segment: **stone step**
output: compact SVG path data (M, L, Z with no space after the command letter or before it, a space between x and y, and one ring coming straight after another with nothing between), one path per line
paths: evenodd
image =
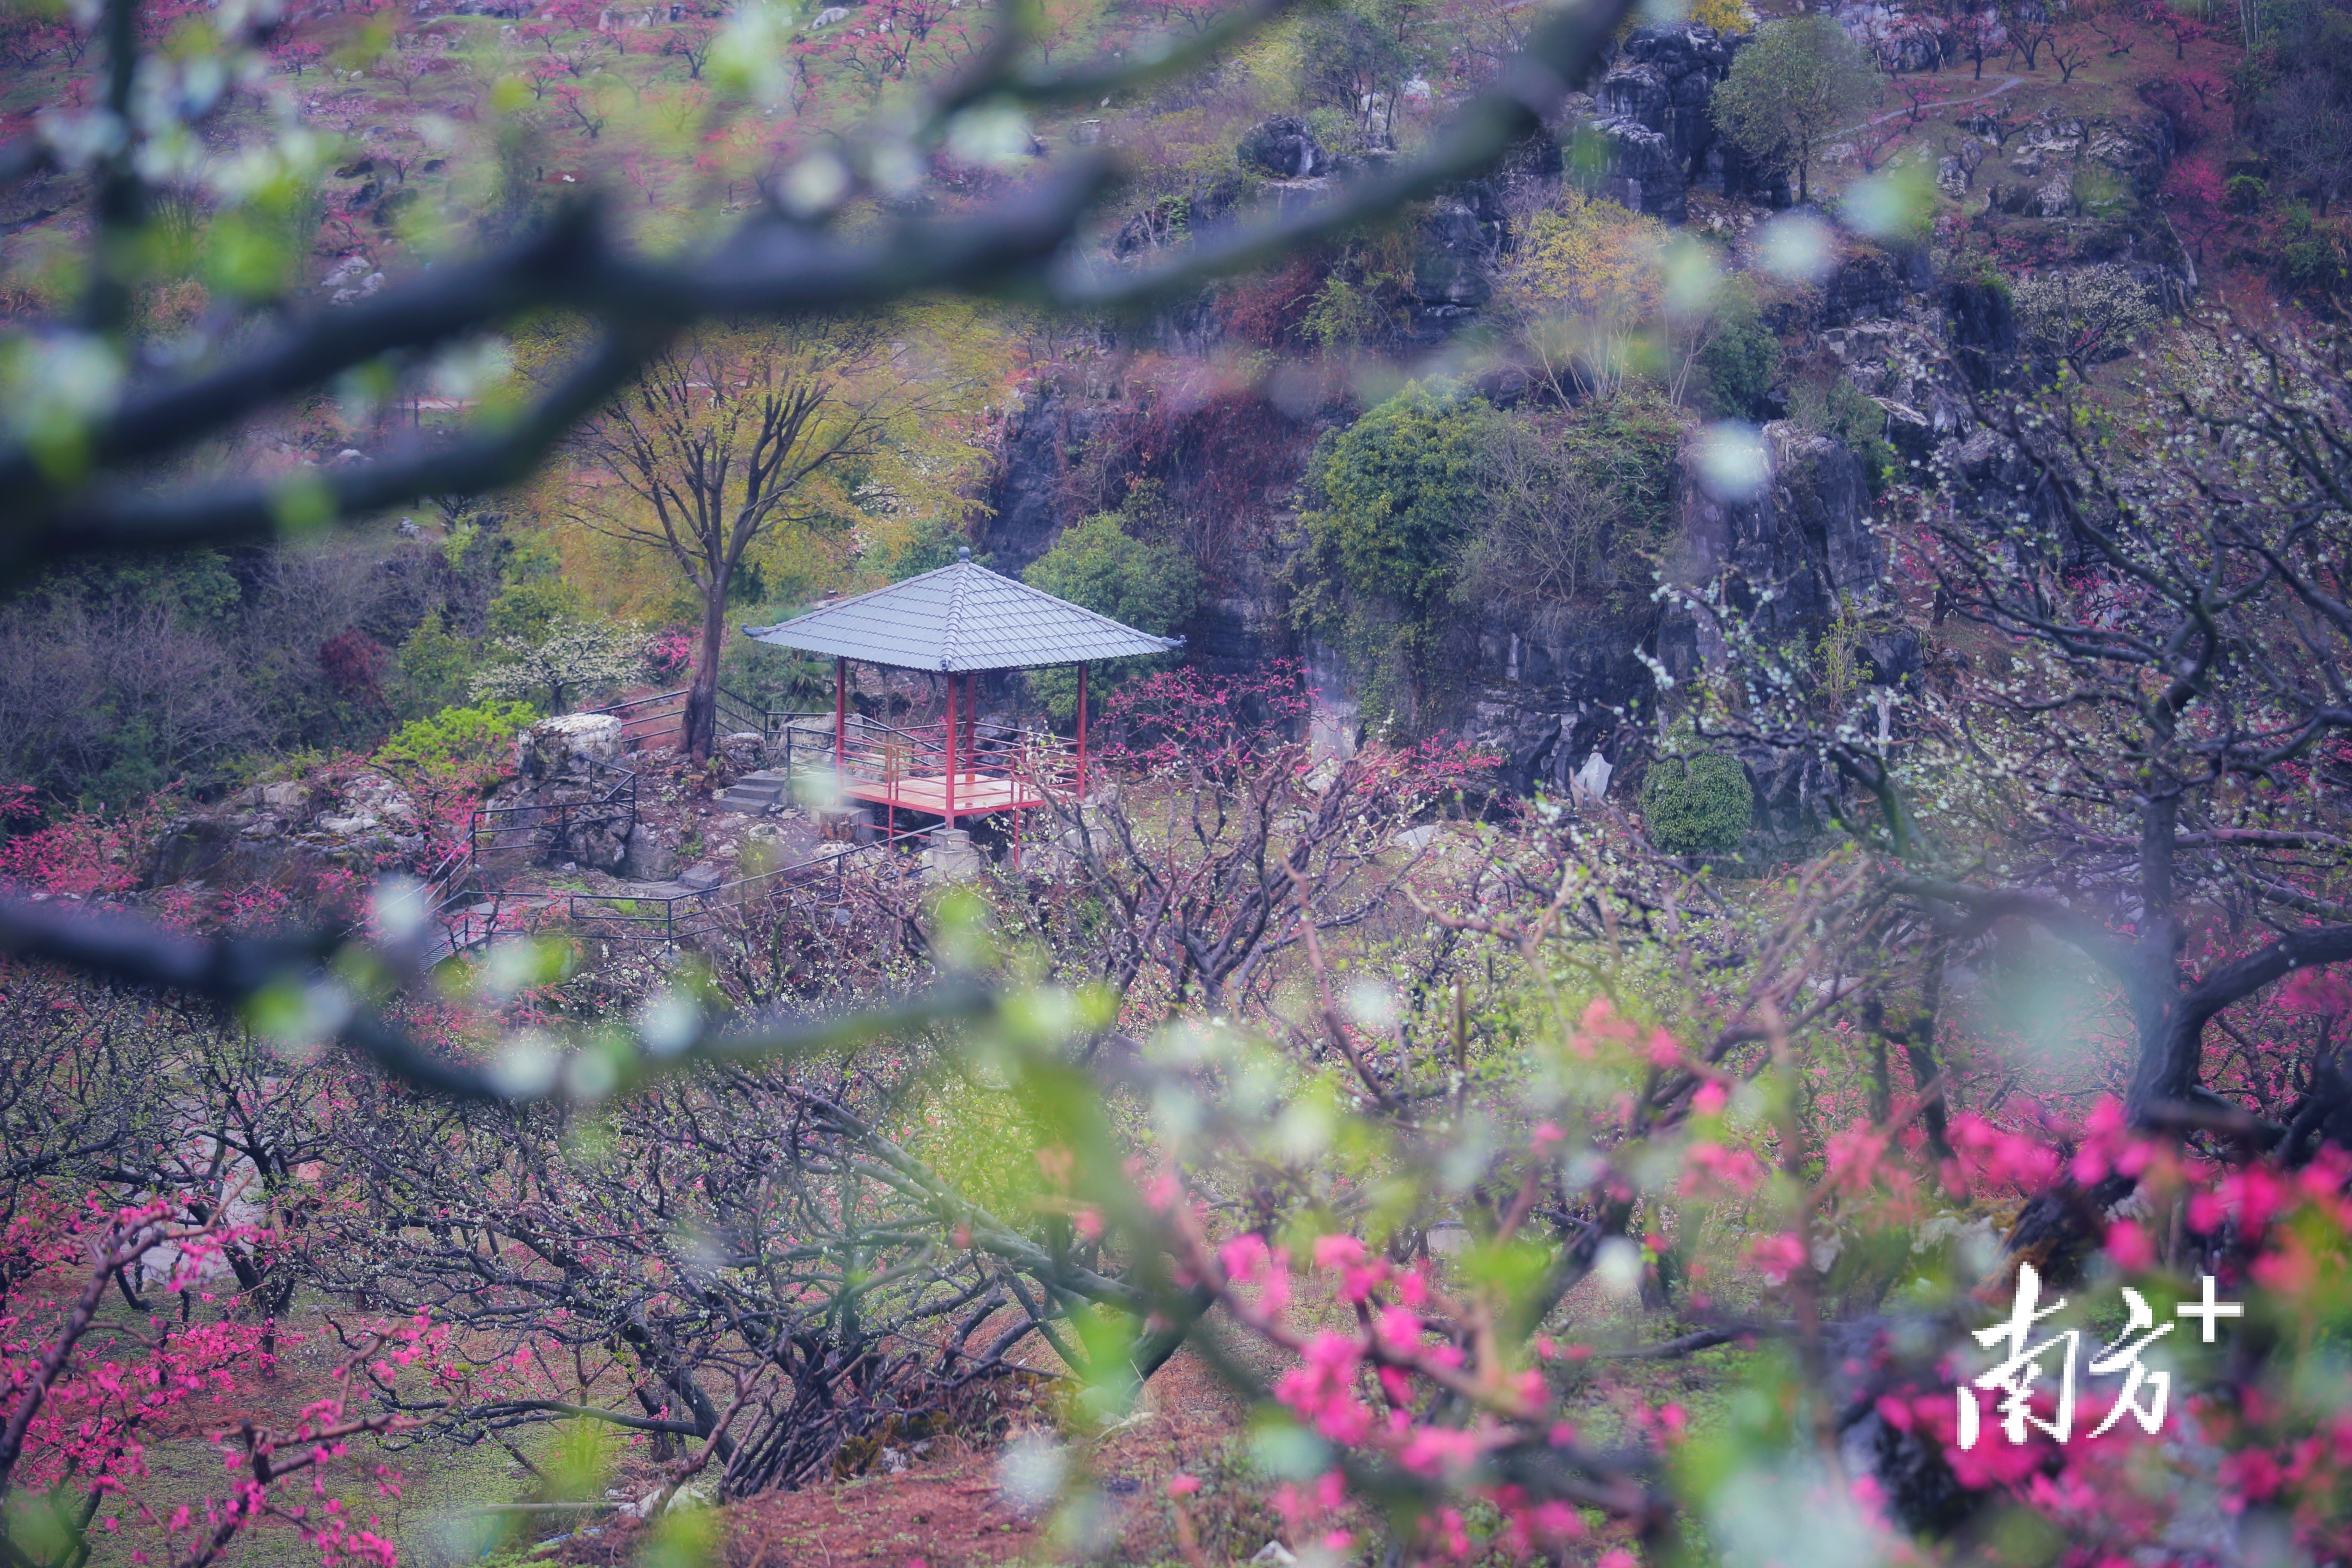
M714 803L726 810L752 815L763 814L782 802L789 792L790 777L781 772L771 770L744 774L730 786L714 796Z

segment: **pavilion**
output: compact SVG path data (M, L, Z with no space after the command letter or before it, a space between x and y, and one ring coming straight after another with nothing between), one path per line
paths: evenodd
M1087 776L1087 668L1091 662L1179 650L1183 640L1143 632L974 563L965 547L955 563L766 626L742 628L752 639L835 659L835 750L841 788L846 798L939 816L950 828L961 818L1042 807L1048 790L1086 797ZM979 731L974 677L982 673L1069 665L1079 669L1075 743L1049 735L992 736ZM946 715L940 721L898 729L866 721L852 735L847 716L847 667L851 660L946 677Z

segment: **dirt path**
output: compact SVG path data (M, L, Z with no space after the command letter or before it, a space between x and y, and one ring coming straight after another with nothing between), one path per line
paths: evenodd
M1945 100L1919 105L1916 112L1923 119L1931 112L1988 101L2022 84L2027 79L2017 76L2006 76L1994 89L1966 99ZM1829 133L1828 141L1850 135L1897 118L1911 115L1915 112L1911 105L1900 108Z

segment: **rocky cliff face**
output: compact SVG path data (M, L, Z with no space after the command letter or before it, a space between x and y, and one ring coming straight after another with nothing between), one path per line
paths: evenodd
M1721 195L1748 193L1758 177L1747 160L1717 132L1709 108L1712 92L1727 76L1743 37L1724 37L1706 26L1689 24L1633 30L1593 93L1595 112L1583 129L1603 154L1598 194L1674 224L1686 218L1688 193L1698 188ZM1780 205L1788 201L1784 177L1762 193Z
M1761 483L1746 494L1724 495L1687 457L1676 495L1677 578L1695 585L1727 577L1729 599L1767 634L1787 634L1827 625L1837 614L1840 595L1867 596L1879 586L1885 556L1868 521L1869 487L1859 458L1836 439L1780 420L1762 428L1767 470ZM1696 626L1686 634L1670 620L1660 656L1670 669L1689 668L1688 653L1704 658L1710 651L1706 628Z
M1051 377L1029 391L1007 419L998 472L990 495L991 512L981 525L976 543L995 570L1016 577L1050 548L1064 524L1059 500L1063 477L1111 410L1104 386Z
M2020 504L2032 479L2012 446L1977 420L1973 400L2006 398L2030 380L2008 291L1995 280L1936 278L1926 249L1853 242L1818 289L1766 302L1766 323L1781 337L1790 377L1828 378L1874 399L1896 459L1990 521ZM1719 494L1686 458L1675 489L1674 571L1686 583L1727 577L1732 599L1772 636L1813 643L1848 604L1865 615L1863 653L1873 680L1904 681L1919 668L1920 641L1887 612L1885 552L1870 523L1870 477L1860 456L1837 439L1785 420L1764 426L1766 481L1750 493ZM1613 763L1641 753L1654 686L1641 649L1679 675L1720 651L1718 634L1688 613L1561 605L1537 614L1491 615L1457 646L1462 733L1505 753L1507 787L1562 794L1593 750ZM2051 266L2116 258L2176 299L2187 274L2147 198L2172 158L2172 130L2161 118L2005 120L1996 105L1966 110L1939 181ZM1716 131L1708 105L1743 41L1685 25L1633 31L1570 117L1599 155L1597 193L1671 223L1685 219L1693 190L1787 205L1785 181L1768 187ZM1487 305L1524 184L1563 175L1549 139L1544 157L1443 192L1420 218L1406 335L1427 346L1454 336ZM1059 530L1055 494L1071 460L1113 405L1067 386L1041 387L1009 427L1003 473L982 540L1006 570L1034 562ZM1279 526L1263 552L1233 567L1190 632L1194 657L1213 669L1245 669L1276 657L1303 657L1330 704L1318 738L1343 747L1355 726L1346 672L1288 626ZM1310 203L1361 171L1318 145L1307 123L1285 118L1255 127L1239 153L1278 204ZM1758 788L1763 837L1790 840L1819 827L1832 783L1816 764L1761 754L1743 758ZM1137 332L1163 351L1218 341L1213 309ZM1863 13L1840 14L1873 47L1913 48ZM1158 244L1139 217L1113 248L1122 255ZM1741 233L1764 214L1731 214Z
M1625 731L1640 729L1653 681L1637 651L1655 635L1654 612L1612 616L1573 606L1557 606L1535 615L1505 618L1476 633L1473 689L1462 730L1466 739L1503 756L1502 783L1512 793L1567 795L1570 778L1595 749L1612 762L1623 753Z

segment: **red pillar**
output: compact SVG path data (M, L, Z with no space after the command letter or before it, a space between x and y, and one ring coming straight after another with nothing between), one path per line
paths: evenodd
M952 673L947 679L945 754L946 770L943 818L945 826L951 828L954 825L955 786L958 757L957 751L957 680Z
M845 788L847 778L847 760L845 754L845 658L836 658L836 709L835 713L836 772L839 783Z
M1077 794L1082 805L1087 797L1087 665L1082 661L1078 667L1078 687L1076 718L1077 760Z

